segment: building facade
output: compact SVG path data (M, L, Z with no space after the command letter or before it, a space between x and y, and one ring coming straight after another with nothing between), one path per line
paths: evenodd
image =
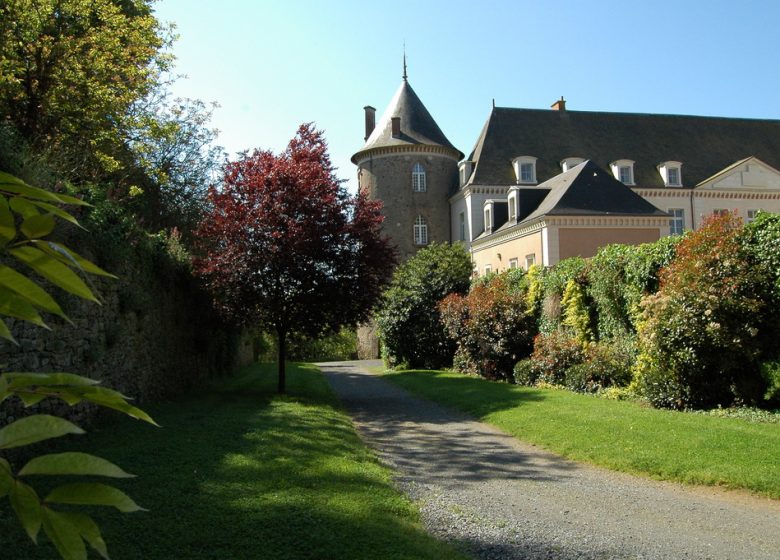
M570 256L592 256L600 246L611 243L642 243L697 227L710 214L730 211L750 222L759 211L780 212L780 121L691 116L569 111L562 97L548 110L494 107L467 158L448 141L405 78L379 122L374 127L374 108L366 107L366 144L351 159L358 167L359 187L385 203L385 227L404 259L432 241L463 242L471 252L477 274L536 264L552 265Z

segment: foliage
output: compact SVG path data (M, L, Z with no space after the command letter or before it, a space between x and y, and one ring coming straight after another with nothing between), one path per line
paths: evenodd
M520 289L516 271L511 274L506 272L492 276L487 283L475 284L467 295L451 294L444 298L439 306L442 321L448 333L457 343L458 365L463 371L479 374L490 379L511 379L513 366L519 358L529 353L535 328L534 320L525 310L525 292Z
M51 152L58 169L69 174L76 172L83 176L90 172L116 169L122 158L122 143L117 124L123 120L129 107L149 91L160 70L167 67L170 59L161 52L168 41L162 28L153 15L150 0L119 2L108 0L8 0L0 8L0 77L0 112L9 116L17 129L38 149Z
M338 332L326 334L317 338L313 338L303 335L291 334L288 346L288 355L291 360L300 361L337 361L352 360L357 358L357 347L358 343L357 334L355 328L342 327Z
M526 386L534 386L537 380L538 374L534 362L529 358L525 358L516 363L513 369L513 377L516 384Z
M587 284L587 276L588 264L586 260L580 257L573 257L561 261L553 267L546 270L544 274L540 276L542 299L539 326L540 332L548 333L560 327L562 322L562 315L561 300L568 282L573 280L583 285Z
M110 462L90 454L67 452L35 456L17 471L8 460L0 457L0 497L9 496L11 506L29 537L36 543L41 527L64 559L86 558L86 543L107 559L108 553L98 526L87 514L51 508L52 504L109 506L126 513L141 509L133 500L116 488L101 483L85 482L62 485L52 489L43 500L29 483L29 476L52 475L72 475L123 478L132 476ZM78 273L112 276L65 246L47 239L54 229L57 218L79 225L73 215L59 208L63 204L83 205L83 201L33 187L8 174L0 173L0 241L4 253L25 265L50 283L73 295L97 302L97 298ZM0 403L13 396L20 398L26 406L32 406L47 398L57 398L72 406L83 401L118 410L134 418L154 423L146 413L128 403L126 397L115 391L97 386L98 381L66 373L7 373L0 374ZM5 264L0 269L0 314L47 328L41 313L46 312L68 320L61 307L38 283ZM83 430L67 420L45 414L33 414L17 420L0 429L0 450L14 449L70 434L82 434ZM16 342L4 321L0 321L0 337Z
M765 383L760 374L760 361L762 354L761 333L766 326L773 308L769 305L771 285L761 268L755 266L741 239L741 223L734 215L727 215L708 218L700 229L687 235L677 246L675 259L660 272L660 290L644 300L642 322L639 332L641 354L636 367L636 388L655 405L676 408L703 407L759 402L765 390Z
M563 327L571 333L577 341L584 345L586 345L594 340L594 335L591 326L591 319L589 309L586 303L586 296L584 288L577 282L573 279L568 281L561 301L561 305L563 312L563 319L562 323Z
M582 345L575 339L561 331L554 331L550 333L541 333L535 337L531 358L532 372L531 379L533 383L540 382L556 385L564 385L566 377L566 371L572 366L583 362L585 358L585 351Z
M260 324L275 330L279 343L279 392L285 391L284 367L288 334L296 331L313 337L367 319L394 265L394 253L387 238L381 236L380 202L369 200L363 193L351 198L335 176L323 135L310 124L304 124L282 154L258 150L226 165L222 185L209 190L210 209L196 232L204 255L195 262L196 269L214 296L216 304L229 316L244 324Z
M609 245L601 248L591 260L591 265L588 272L588 294L594 303L598 319L597 335L601 338L618 338L635 333L642 297L656 292L658 288L658 272L671 262L675 254L675 249L681 238L680 236L663 237L656 242L639 245Z
M611 387L626 387L631 380L631 370L636 357L636 346L630 338L625 338L618 341L593 343L587 346L585 354L585 359L582 363L573 365L565 371L565 386L574 392L597 393Z
M451 365L456 344L449 337L440 321L439 302L450 293L465 293L469 287L473 264L468 253L460 243L452 245L433 243L419 251L411 258L397 267L376 316L382 342L384 355L389 366L405 364L411 367L438 368Z
M538 320L540 314L543 297L542 290L542 278L546 269L534 263L529 269L525 277L526 287L526 308L527 312Z
M780 498L780 431L777 424L653 409L637 402L604 399L562 390L495 383L449 371L405 371L385 373L384 378L416 394L490 423L522 441L536 445L576 461L583 461L620 471L648 475L654 478L732 488L741 488L776 499Z
M776 310L780 305L780 214L773 214L760 211L755 220L745 226L743 234L743 244L755 265L766 278L771 285L770 292L771 302L769 306ZM776 344L777 333L780 332L780 314L774 313L769 316L767 325L758 335L766 357L774 359L780 359L780 345Z
M214 144L218 131L208 127L215 105L209 106L199 100L177 98L172 100L163 83L151 94L135 103L129 112L128 123L124 128L124 134L137 166L151 179L142 186L131 186L129 194L139 196L143 199L142 210L145 218L152 226L167 228L176 227L186 233L192 231L200 221L205 210L208 186L215 182L215 173L224 157L222 149Z
M761 364L761 373L764 379L766 387L764 398L768 405L773 407L780 408L780 361L768 361Z

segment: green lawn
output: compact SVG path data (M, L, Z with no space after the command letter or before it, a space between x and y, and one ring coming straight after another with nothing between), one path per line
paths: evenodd
M254 366L221 384L221 388L175 402L147 407L162 429L121 417L100 429L67 441L68 448L96 452L140 477L116 484L150 512L123 514L102 510L95 512L113 559L237 559L462 558L447 546L424 534L415 507L392 487L388 470L379 465L373 454L363 446L320 373L314 366L288 366L289 397L276 397L273 366ZM30 560L56 557L49 542L35 548L10 517L6 499L0 508L0 558Z
M494 425L523 441L535 444L574 460L587 462L621 471L681 482L747 489L780 500L780 424L761 424L733 418L723 418L652 409L635 403L603 399L562 390L531 388L492 382L451 372L435 371L385 372L385 378L413 392L469 414Z

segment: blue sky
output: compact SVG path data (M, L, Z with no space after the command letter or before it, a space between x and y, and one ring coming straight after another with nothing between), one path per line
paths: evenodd
M497 106L546 108L563 95L570 110L684 114L780 119L780 28L780 2L773 0L736 2L708 1L516 1L478 2L425 0L382 2L363 1L227 0L219 1L159 0L155 7L158 19L175 23L180 37L174 48L178 72L188 76L173 87L176 95L220 103L212 124L220 130L219 142L232 155L247 148L282 150L301 123L312 121L325 132L338 174L354 189L355 168L348 159L363 144L363 106L373 105L380 116L401 81L403 44L407 52L409 81L451 142L468 155L495 99Z

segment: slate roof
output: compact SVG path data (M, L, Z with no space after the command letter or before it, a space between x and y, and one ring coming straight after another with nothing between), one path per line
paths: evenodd
M463 154L450 143L406 79L401 84L364 145L352 158L353 163L356 163L357 156L361 153L373 148L392 146L421 144L446 147L456 152L459 158L463 158ZM397 138L392 137L391 117L401 117L401 135Z
M634 177L637 187L665 187L656 166L665 161L678 161L682 163L682 181L684 187L693 187L740 159L754 156L775 168L780 168L780 120L745 119L691 116L503 108L497 106L492 111L468 159L475 162L471 184L481 185L511 185L517 182L510 162L517 156L526 155L537 157L537 179L544 181L560 173L560 161L568 157L582 157L608 169L611 162L620 159L635 160Z
M587 160L568 171L560 174L541 184L540 188L549 189L549 194L542 200L537 209L530 213L523 221L530 221L542 216L556 215L575 216L653 216L665 217L669 215L659 209L591 161Z

